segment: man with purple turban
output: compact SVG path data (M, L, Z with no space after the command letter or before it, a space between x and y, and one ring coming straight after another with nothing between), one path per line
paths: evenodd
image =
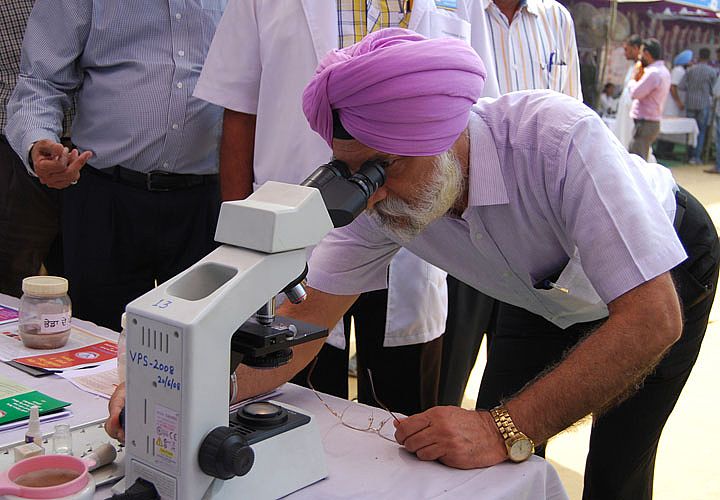
M591 412L595 418L585 478L585 498L650 498L655 452L661 430L694 363L706 326L717 278L720 247L711 221L697 201L676 185L667 170L629 155L592 111L571 98L548 91L520 92L477 102L485 76L482 62L469 48L450 40L431 40L400 30L385 30L346 50L328 54L304 93L303 107L311 127L333 148L334 156L354 170L371 158L386 163L387 182L373 195L368 212L346 228L335 231L317 247L310 262L309 283L316 289L311 301L292 313L317 322L316 310L331 316L341 300L384 285L386 262L402 246L502 302L479 397L480 406L493 411L471 411L453 407L437 407L397 423L397 440L420 458L463 468L488 466L508 458L527 459L533 444L540 444ZM647 384L632 394L645 378Z
M590 413L595 417L585 477L585 498L651 498L655 451L662 428L697 357L717 283L720 247L715 229L700 203L674 183L669 171L628 154L593 111L571 98L549 91L514 92L496 99L479 99L485 73L481 59L468 47L455 39L429 40L403 29L374 32L357 45L327 55L304 92L303 107L311 127L333 148L334 157L354 171L369 159L383 163L387 179L370 199L368 210L348 226L331 232L316 248L309 263L309 299L300 306L285 305L282 313L331 327L361 292L385 287L388 262L402 246L501 302L480 394L481 411L439 406L396 422L396 440L421 460L437 460L456 468L486 467L507 460L524 461L535 447ZM315 356L321 341L296 347L293 363L276 371L238 372L243 390L255 394L281 383Z

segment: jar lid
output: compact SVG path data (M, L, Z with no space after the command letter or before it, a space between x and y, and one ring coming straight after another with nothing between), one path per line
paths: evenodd
M62 277L54 276L33 276L22 279L22 292L35 296L46 297L63 295L67 293L68 289L68 280Z

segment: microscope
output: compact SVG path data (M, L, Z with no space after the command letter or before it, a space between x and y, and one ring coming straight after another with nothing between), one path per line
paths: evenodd
M188 500L219 498L279 498L327 477L323 449L313 416L289 405L268 401L249 403L230 416L228 409L229 377L240 363L268 369L287 363L292 357L292 346L327 336L327 329L275 315L275 296L283 291L292 302L303 301L308 248L318 243L332 228L347 225L367 207L368 198L385 182L384 163L369 160L354 175L344 163L334 160L320 167L300 186L268 181L245 200L222 203L215 239L222 245L190 268L127 305L127 370L125 419L126 443L125 485L158 492L153 498Z

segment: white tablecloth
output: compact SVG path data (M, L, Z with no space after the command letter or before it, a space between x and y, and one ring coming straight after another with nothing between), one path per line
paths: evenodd
M659 139L681 144L686 144L690 146L696 146L699 132L696 121L692 118L682 117L665 117L661 120L660 127L660 132ZM603 120L613 133L617 136L616 123L616 118L612 117L603 117Z
M504 463L486 469L466 470L453 469L436 462L421 462L400 446L369 432L355 431L344 426L330 413L310 390L291 384L281 387L282 394L274 399L299 407L315 416L321 435L329 474L328 478L292 494L291 498L308 499L343 498L391 498L395 499L444 498L475 498L505 500L539 500L543 499L564 500L568 498L555 470L547 461L535 456L521 464ZM81 391L62 378L55 376L35 378L0 362L0 375L11 378L24 385L33 387L54 397L72 402L73 417L64 423L76 425L107 416L107 401ZM0 433L0 446L23 439L25 429ZM323 396L328 403L338 405L341 409L351 403L329 396ZM95 499L103 499L110 496L109 487L103 487L96 492ZM96 331L98 327L90 323L80 321L80 326ZM11 305L15 303L6 296L0 295L0 303ZM55 423L49 423L41 427L43 432L52 432ZM357 404L363 411L372 412L382 411Z
M697 144L697 139L699 130L695 119L686 117L666 117L662 119L660 133L658 139L680 144L686 144L695 147Z

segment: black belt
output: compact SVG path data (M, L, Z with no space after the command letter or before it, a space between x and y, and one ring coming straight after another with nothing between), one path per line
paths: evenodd
M682 190L678 185L678 189L675 193L676 205L676 210L673 225L677 233L680 227L687 208L687 203L688 199L686 194Z
M181 174L158 171L154 171L147 173L138 172L121 166L117 166L104 169L96 169L88 165L86 170L116 182L149 191L161 192L172 191L187 189L208 184L214 184L218 182L218 174L197 175L193 174Z

